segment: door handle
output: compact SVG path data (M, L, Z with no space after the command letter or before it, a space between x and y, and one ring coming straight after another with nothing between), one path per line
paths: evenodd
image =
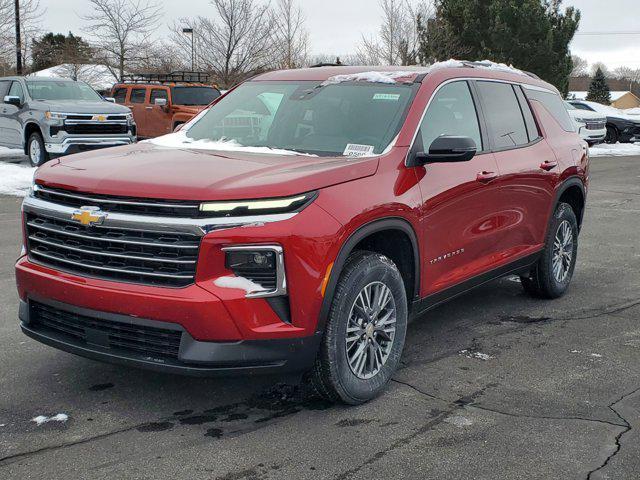
M479 182L484 183L488 183L497 178L498 178L498 174L495 172L486 171L482 171L477 174L476 180Z
M540 166L541 169L547 171L549 171L553 169L558 166L558 162L556 161L544 161Z
M144 108L147 110L152 110L153 107L148 106Z

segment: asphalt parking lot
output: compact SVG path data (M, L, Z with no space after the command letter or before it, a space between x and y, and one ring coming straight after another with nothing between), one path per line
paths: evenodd
M574 281L568 295L556 302L528 299L515 279L505 279L485 286L431 312L410 326L402 367L384 396L361 407L331 406L302 397L294 387L274 384L273 378L205 379L183 378L101 364L51 349L23 336L18 328L13 263L20 249L19 199L0 196L0 479L134 479L193 478L236 480L297 479L635 479L640 477L640 227L640 157L597 158L592 161L591 188ZM36 425L31 418L66 413L69 420Z

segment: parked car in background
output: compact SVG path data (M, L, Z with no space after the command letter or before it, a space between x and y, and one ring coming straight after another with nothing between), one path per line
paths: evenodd
M210 103L221 95L216 86L207 83L209 76L203 73L195 72L175 72L167 75L157 74L138 74L124 77L124 81L113 86L112 95L116 103L124 105L131 109L138 127L138 136L142 138L150 138L173 132L179 126L187 122L200 112Z
M60 79L47 79L24 77L0 77L0 98L4 100L0 107L0 146L23 149L33 167L41 165L52 157L86 150L134 143L136 139L136 126L131 111L126 107L112 103L103 98L84 82Z
M607 120L606 125L606 133L605 142L610 144L619 143L629 143L640 142L640 117L636 117L624 113L616 108L585 100L567 100L571 105L580 110L590 112L595 112L606 116Z
M607 119L605 115L595 112L587 110L579 109L568 102L564 102L570 116L576 125L577 130L581 137L591 146L603 142L607 135L606 125Z
M178 132L129 147L77 155L37 169L32 190L23 203L24 250L15 267L23 333L50 346L98 360L168 372L196 375L302 372L319 394L332 401L359 404L379 395L399 368L409 319L490 280L517 274L526 293L543 298L558 298L568 290L574 271L589 179L588 149L579 137L556 88L530 74L497 64L449 61L426 68L392 67L330 67L268 72L243 83Z

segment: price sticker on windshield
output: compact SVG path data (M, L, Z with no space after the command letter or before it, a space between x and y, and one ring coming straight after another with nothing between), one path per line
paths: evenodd
M372 155L375 147L370 145L351 144L347 144L347 145L343 154L345 156L351 157L353 158L370 156Z
M389 101L398 101L400 98L400 94L375 93L372 100Z

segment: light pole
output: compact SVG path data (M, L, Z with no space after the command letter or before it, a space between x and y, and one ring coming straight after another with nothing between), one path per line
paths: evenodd
M20 21L20 11L19 0L15 0L15 22L16 44L16 71L17 75L22 75L23 68L22 61L22 54L21 50L22 48L21 44Z
M194 32L193 28L183 28L183 33L192 35L191 36L191 71L195 71L195 59L194 38Z

